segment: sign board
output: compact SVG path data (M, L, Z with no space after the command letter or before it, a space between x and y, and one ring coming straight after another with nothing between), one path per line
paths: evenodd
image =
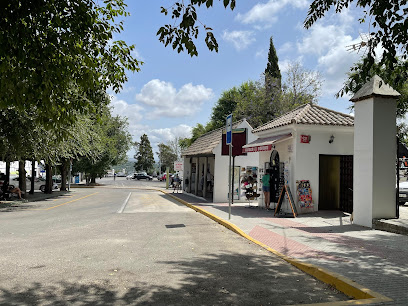
M310 136L308 135L300 135L300 142L303 143L309 143L310 141Z
M183 171L184 166L184 162L182 161L175 161L174 164L174 170L177 171Z
M232 132L232 143L234 144L232 150L232 156L237 156L244 155L247 153L242 152L242 147L247 143L246 139L247 135L247 129L245 128L241 128L239 129L233 129ZM229 154L229 146L226 142L226 134L227 133L223 132L222 137L222 142L221 155L228 156Z
M254 152L268 151L272 150L272 144L268 144L270 145L255 146L253 147L243 148L242 151L243 153Z
M231 114L227 116L226 121L226 144L232 144L232 114Z

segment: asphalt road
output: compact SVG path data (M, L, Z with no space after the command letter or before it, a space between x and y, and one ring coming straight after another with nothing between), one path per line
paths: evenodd
M161 182L127 181L123 178L100 180L107 186L93 189L76 189L68 194L51 200L29 203L21 203L10 209L0 209L0 305L279 305L313 303L346 300L346 297L300 271L258 246L231 232L213 221L175 201L159 191L135 189L165 184Z

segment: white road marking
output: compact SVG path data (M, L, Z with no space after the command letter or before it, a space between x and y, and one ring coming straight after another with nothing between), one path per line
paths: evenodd
M130 192L128 196L124 202L121 207L117 212L118 213L123 213L124 210L129 200L132 193Z

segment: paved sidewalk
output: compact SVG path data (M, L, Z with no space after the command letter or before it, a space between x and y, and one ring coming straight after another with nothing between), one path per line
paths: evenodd
M234 203L231 210L231 220L228 219L228 203L209 203L202 199L185 194L167 192L236 226L253 239L262 243L282 254L305 263L311 264L341 275L356 282L366 288L392 299L392 302L376 303L371 305L408 305L408 236L377 230L370 229L352 224L349 216L339 211L321 211L316 213L301 215L296 218L290 217L274 217L274 212L261 209L257 207L249 208L247 203ZM399 219L397 220L381 220L381 222L397 222L401 226L408 226L408 219ZM408 213L408 207L402 207L402 214Z

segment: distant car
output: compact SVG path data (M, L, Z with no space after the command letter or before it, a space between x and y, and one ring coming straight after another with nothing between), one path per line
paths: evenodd
M408 202L408 181L404 181L399 183L399 202L400 204L404 204L404 203Z
M134 175L135 174L130 174L126 176L126 179L129 180L133 179Z
M59 188L57 184L58 183L53 182L52 189L55 190ZM45 192L45 184L44 184L40 186L39 189L40 191Z
M134 179L138 180L143 179L148 180L152 180L153 178L152 176L148 175L145 173L138 173L134 174L133 180Z

